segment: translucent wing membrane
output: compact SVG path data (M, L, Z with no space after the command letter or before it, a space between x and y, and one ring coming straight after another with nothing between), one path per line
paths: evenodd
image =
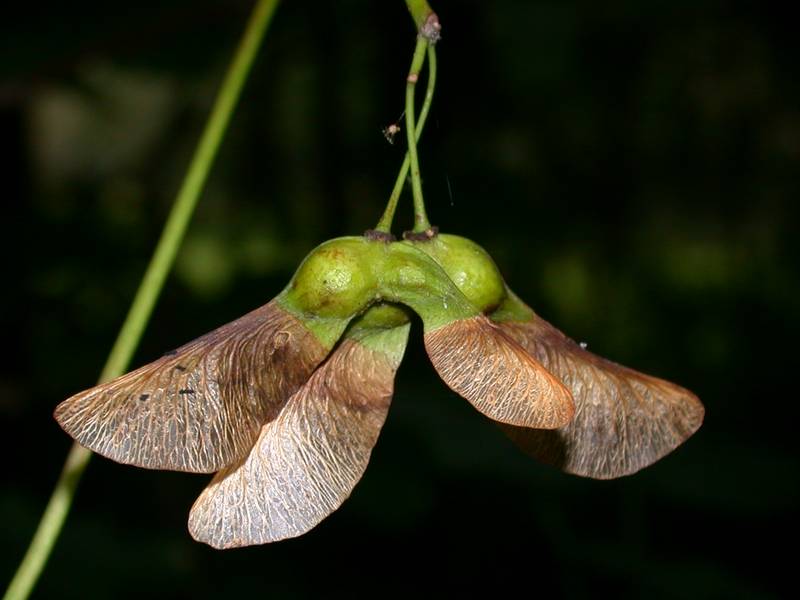
M153 362L121 377L78 394L59 404L54 415L63 428L83 446L114 460L147 468L199 472L214 472L246 455L252 446L263 424L275 417L282 404L306 379L328 352L302 324L273 301L258 309L193 341Z
M693 393L670 382L640 373L597 356L585 350L546 321L536 316L529 322L506 321L497 325L518 342L571 390L576 406L575 418L562 428L552 431L544 431L520 427L502 426L510 438L528 453L545 462L577 475L605 479L631 474L653 463L677 447L700 427L704 414L704 407Z
M523 348L484 316L479 316L455 321L425 334L426 349L436 370L449 387L468 400L482 413L497 421L518 426L544 428L556 428L565 424L572 418L574 407L570 392Z
M220 549L271 542L300 535L311 529L342 504L362 476L386 416L392 396L394 375L406 344L408 329L407 325L390 330L380 331L358 340L346 337L326 361L288 402L275 420L264 426L254 448L245 460L218 473L194 504L189 519L189 528L193 538Z

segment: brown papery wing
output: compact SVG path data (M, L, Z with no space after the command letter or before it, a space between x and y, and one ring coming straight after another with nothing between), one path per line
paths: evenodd
M523 348L483 315L455 321L425 334L425 345L430 358L440 376L450 388L471 402L480 412L494 420L518 426L550 429L560 427L569 422L574 412L574 405L569 391Z
M193 505L189 519L189 531L195 539L220 549L260 544L298 536L311 529L340 506L362 476L390 405L395 371L400 362L350 339L345 339L305 385L292 397L276 419L264 427L252 451L243 462L219 472Z
M700 427L704 414L703 406L695 395L683 388L667 381L646 375L597 356L585 350L546 321L537 316L530 322L503 322L498 325L523 346L571 390L576 406L575 418L568 424L554 432L507 426L502 427L512 440L528 453L569 473L600 479L608 479L631 474L653 463L677 447Z
M80 444L112 460L147 468L209 473L216 471L246 455L264 423L275 417L280 407L305 380L326 355L326 350L302 324L273 301L254 311L195 340L151 363L111 381L75 395L58 405L54 414L60 425Z

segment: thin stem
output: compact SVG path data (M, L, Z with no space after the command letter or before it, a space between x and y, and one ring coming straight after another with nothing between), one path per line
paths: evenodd
M436 82L437 72L437 62L435 48L433 45L429 45L427 50L428 70L428 78L426 92L422 107L417 121L416 136L416 140L418 141L427 118L432 102Z
M124 373L139 342L176 255L201 191L262 40L278 4L279 0L259 0L254 8L216 99L213 108L151 260L122 327L100 376L100 383ZM44 567L66 518L81 476L91 458L91 452L73 443L58 481L29 547L4 596L4 600L20 600L28 597Z
M418 29L421 30L431 14L435 14L426 0L406 0L407 7Z
M402 192L407 176L410 164L409 154L406 153L385 210L375 230L381 232L390 233L391 227L399 198ZM436 55L434 46L429 46L427 54L428 70L426 94L416 126L415 135L415 141L419 141L431 106L435 88L437 69Z
M425 209L415 135L415 109L414 104L415 88L428 45L428 40L422 36L418 36L410 70L407 78L405 106L406 131L407 137L415 217L414 233L428 230L430 226Z

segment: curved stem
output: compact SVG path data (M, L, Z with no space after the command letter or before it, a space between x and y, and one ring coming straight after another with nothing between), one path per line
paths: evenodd
M407 176L410 164L409 154L406 153L385 210L380 220L376 226L375 231L390 233L391 227L399 198L402 192ZM437 67L436 55L434 46L429 46L427 54L428 70L426 94L416 126L415 139L418 143L428 115L432 102L436 83Z
M414 54L406 85L405 115L411 178L415 217L414 232L421 232L427 230L430 226L425 209L415 135L415 111L414 102L415 88L428 45L428 40L422 36L418 36Z
M427 118L432 102L436 82L437 72L437 61L434 45L429 45L427 53L428 67L428 78L426 92L423 104L417 121L416 136L416 140L418 141Z
M278 4L278 0L259 0L252 13L214 104L212 111L154 253L122 327L100 376L102 382L122 374L127 367L142 335L176 255L203 186L264 35ZM81 476L91 458L91 452L73 443L58 481L29 547L4 596L4 600L16 600L28 597L44 567L66 518Z

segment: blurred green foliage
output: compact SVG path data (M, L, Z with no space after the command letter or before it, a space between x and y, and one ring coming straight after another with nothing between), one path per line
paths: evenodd
M515 290L544 316L599 354L678 382L699 394L707 409L706 425L683 448L637 476L611 482L583 481L535 464L515 450L491 424L446 389L426 363L418 330L399 373L394 404L366 475L345 506L304 538L222 554L192 542L184 528L189 506L206 482L201 476L143 471L98 459L90 466L71 517L37 591L39 597L82 598L235 596L318 597L323 594L419 593L425 577L443 591L480 583L564 596L777 597L791 579L794 559L776 545L795 538L799 495L794 378L799 324L798 235L800 92L796 75L797 38L793 21L778 8L743 2L441 1L435 5L443 24L439 88L420 150L429 216L444 231L469 236L488 249ZM1 449L9 464L0 497L4 520L0 573L7 581L23 553L70 443L49 415L57 402L93 383L147 262L251 3L181 2L15 4L0 25L0 111L6 215L2 247L6 284L0 305L7 357L0 367ZM402 2L287 2L280 8L221 152L175 269L134 363L140 364L267 301L280 290L306 252L326 238L362 232L377 221L401 160L403 144L389 145L380 130L399 118L414 32ZM399 231L413 224L408 196L399 208Z

